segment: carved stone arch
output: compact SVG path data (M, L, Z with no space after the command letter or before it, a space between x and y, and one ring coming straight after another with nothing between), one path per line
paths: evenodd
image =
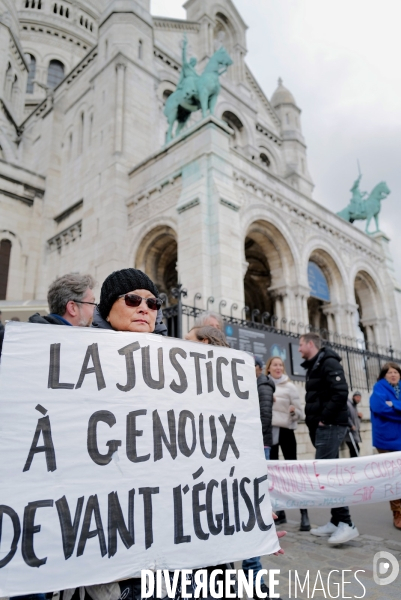
M354 336L353 317L354 305L350 303L349 291L347 285L348 278L340 259L333 247L320 240L315 240L309 243L304 253L304 270L307 275L309 262L314 263L318 268L325 279L329 290L329 299L318 298L311 292L307 302L307 308L309 324L317 329L321 329Z
M57 48L52 49L43 55L43 66L48 70L49 65L52 60L56 60L62 62L65 68L65 75L67 75L70 69L66 55L63 52L57 51Z
M135 256L135 267L146 273L155 283L161 293L165 293L169 298L170 302L174 300L171 296L171 288L176 286L178 282L177 263L178 257L177 235L175 230L167 224L160 224L149 230L142 238L137 249Z
M245 238L252 224L258 221L268 222L272 227L278 231L280 235L280 239L283 238L289 249L290 253L293 258L295 267L295 271L290 270L285 272L285 276L290 284L292 285L298 282L298 273L301 267L302 259L290 226L284 222L282 212L270 204L261 203L260 200L253 202L250 198L246 203L247 208L242 223L242 236Z
M258 147L258 152L255 156L255 162L256 162L270 173L281 174L280 159L277 154L276 149L272 148L266 144L260 144Z
M365 268L361 266L354 275L353 283L355 298L355 302L357 306L358 326L362 333L368 348L375 344L387 344L386 325L386 312L383 297L379 287L369 267Z
M215 22L213 34L213 39L217 49L219 43L224 46L228 53L232 54L234 46L236 42L236 33L235 29L232 24L231 19L226 15L226 11L222 9L217 9L214 20Z
M230 48L228 43L223 39L223 44L228 51L232 50L235 44L239 43L244 46L243 31L244 33L244 24L240 22L235 10L231 10L227 4L224 5L216 3L213 8L214 8L215 34L216 32L216 25L220 26L221 30L228 32L232 46Z
M166 101L168 96L175 91L176 87L176 83L170 78L164 78L160 83L157 88L157 97L162 104L164 105Z
M233 130L233 134L230 138L230 143L233 148L245 148L249 143L249 128L244 118L239 116L239 112L237 108L225 104L219 108L219 114L221 119Z
M244 280L245 303L250 308L249 315L256 309L262 314L266 312L276 316L280 320L284 317L291 320L290 308L291 284L295 284L296 278L295 260L287 240L281 231L271 221L260 218L251 223L247 229L245 239L245 264L246 270Z

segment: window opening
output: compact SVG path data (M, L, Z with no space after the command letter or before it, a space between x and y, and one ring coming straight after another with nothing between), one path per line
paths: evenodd
M63 63L57 60L51 60L48 68L47 85L50 89L56 88L59 83L64 79L64 67Z
M27 54L26 57L29 58L29 64L28 73L27 84L26 93L28 93L32 94L34 91L34 83L36 72L36 60L34 56L30 54Z

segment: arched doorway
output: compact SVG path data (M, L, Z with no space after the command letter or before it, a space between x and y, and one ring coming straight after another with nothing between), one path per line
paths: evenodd
M330 303L330 291L327 279L323 269L316 261L311 259L308 264L308 282L310 289L310 296L307 301L309 326L310 325L313 330L329 329L328 324L327 316L324 311L325 306Z
M171 288L175 287L178 281L177 268L177 246L176 235L173 229L168 226L159 226L150 231L144 238L140 244L135 263L136 267L145 272L156 284L160 293L165 293L170 303L177 301L171 296Z
M294 265L292 253L282 233L273 225L265 221L256 221L249 227L245 242L245 259L248 264L244 279L244 286L245 304L250 308L246 318L252 318L252 311L258 310L262 316L265 311L275 318L273 322L279 327L283 318L290 319L289 298L288 291L293 283Z
M309 324L313 330L325 330L332 333L354 335L354 332L350 330L350 326L349 315L344 308L347 302L344 282L340 270L332 256L325 250L321 248L317 248L310 254L308 262L308 280L310 291L310 295L307 302Z
M249 309L248 318L251 314L257 308L261 313L266 312L273 316L274 312L274 300L268 291L271 285L271 273L268 261L262 245L257 241L251 237L247 237L245 241L245 255L248 266L244 279L245 303Z
M371 276L365 271L359 271L356 275L354 283L355 301L358 307L358 326L364 337L365 343L368 348L373 345L379 343L379 318L383 313L380 299L377 287Z

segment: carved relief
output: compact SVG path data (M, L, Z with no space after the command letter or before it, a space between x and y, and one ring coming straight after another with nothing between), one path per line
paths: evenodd
M137 204L131 203L128 207L128 215L129 227L141 221L146 220L155 215L171 208L177 204L180 193L180 186L175 187L177 188L163 194L159 191L155 191L151 194L149 194L139 202Z

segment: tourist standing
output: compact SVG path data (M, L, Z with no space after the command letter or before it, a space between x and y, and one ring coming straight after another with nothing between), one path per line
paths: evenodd
M389 362L382 366L377 382L374 386L370 401L372 429L373 445L379 453L401 451L401 407L400 388L401 368L397 363ZM390 501L390 506L393 513L393 521L394 527L401 530L401 499L396 498Z
M297 460L297 445L295 431L299 421L305 418L296 386L290 380L285 371L285 366L283 360L279 357L271 357L266 364L266 374L270 376L275 385L275 390L273 407L272 422L273 443L270 454L270 460L278 460L280 447L285 460ZM310 531L311 528L307 511L306 509L301 509L301 516L300 531ZM277 511L277 519L276 524L281 524L286 522L285 510Z
M358 405L361 401L361 394L359 391L355 391L351 399L349 397L347 404L349 423L349 430L346 436L345 441L349 449L351 458L359 456L360 446L361 441L360 426L362 415L362 413L358 411Z
M308 333L300 337L299 351L304 361L301 366L306 370L306 402L305 406L306 420L311 440L316 450L316 459L330 459L339 458L339 449L346 435L348 428L348 413L347 408L348 388L340 356L333 350L327 346L323 347L321 339L317 334ZM352 522L348 507L331 508L331 521L325 525L311 530L312 534L316 536L329 536L328 543L337 545L346 542L359 536L359 532Z

